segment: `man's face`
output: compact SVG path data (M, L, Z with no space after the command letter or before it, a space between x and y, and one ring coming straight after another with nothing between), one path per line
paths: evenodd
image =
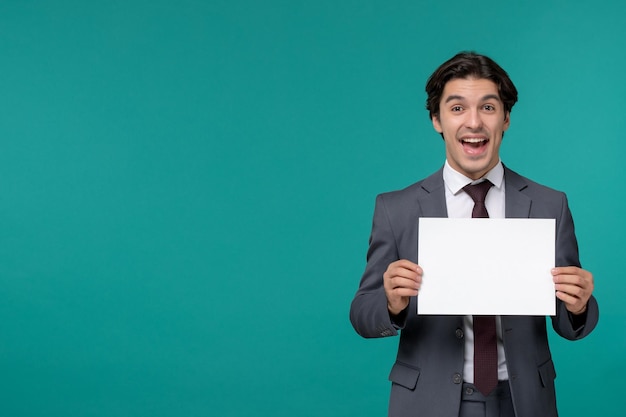
M440 107L439 117L433 116L432 120L435 130L443 135L446 149L446 156L449 163L455 170L472 179L479 179L497 164L499 160L499 150L503 134L508 129L510 122L509 113L505 114L503 104L500 98L496 84L490 80L484 79L466 78L468 79L453 79L444 86Z

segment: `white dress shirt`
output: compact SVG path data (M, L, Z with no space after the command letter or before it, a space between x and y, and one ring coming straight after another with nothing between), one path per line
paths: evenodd
M445 193L448 218L470 218L475 203L463 189L466 185L479 183L488 178L494 185L489 191L484 201L490 218L505 218L505 193L504 170L501 161L481 179L474 181L453 169L446 160L443 172L443 177L445 185ZM473 358L474 352L474 337L472 316L464 316L465 349L463 374L465 382L474 383L474 374ZM498 363L498 380L508 380L508 374L506 366L506 361L502 339L501 316L496 316Z

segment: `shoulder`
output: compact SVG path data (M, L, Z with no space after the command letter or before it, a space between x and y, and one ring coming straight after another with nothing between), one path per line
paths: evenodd
M391 203L400 202L411 200L418 199L422 196L426 196L436 192L444 187L443 176L443 170L441 169L429 176L400 190L391 191L382 193L377 196L377 201L383 201Z
M541 184L521 175L505 166L505 181L508 190L510 188L521 192L535 198L547 198L551 199L564 197L566 193Z

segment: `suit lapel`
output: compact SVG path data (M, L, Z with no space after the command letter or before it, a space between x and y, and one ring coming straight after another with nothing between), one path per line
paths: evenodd
M505 218L528 218L530 215L530 210L532 201L527 195L522 192L527 186L526 179L505 166L505 184L506 188L505 197ZM437 172L423 180L421 184L421 189L425 192L419 199L419 204L421 209L422 217L447 217L447 210L443 177L443 167Z
M421 209L421 217L447 217L447 209L445 197L445 191L443 177L443 168L432 175L423 180L421 184L421 187L424 192L419 199L419 205Z
M505 194L505 218L529 218L532 200L527 195L521 192L527 187L527 181L521 176L505 167L505 185L506 189Z

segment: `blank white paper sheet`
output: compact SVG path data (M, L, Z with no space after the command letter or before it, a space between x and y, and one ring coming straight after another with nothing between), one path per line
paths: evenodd
M521 219L419 218L418 262L423 270L422 284L418 297L418 314L447 315L556 315L555 289L551 273L555 263L555 219Z

